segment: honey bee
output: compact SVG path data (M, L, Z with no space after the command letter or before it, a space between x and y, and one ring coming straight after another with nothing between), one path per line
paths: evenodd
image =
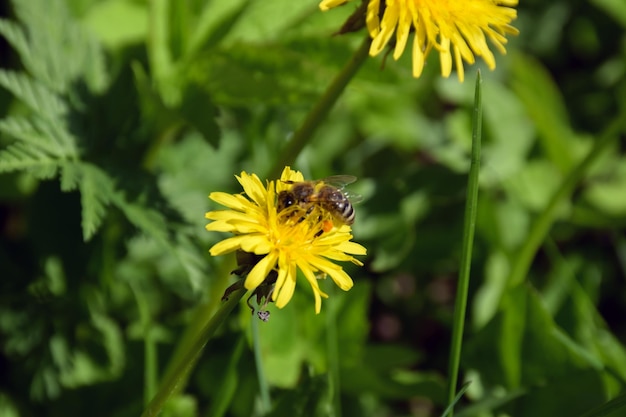
M355 212L352 203L360 202L360 196L343 191L345 186L356 181L356 177L349 175L335 175L320 180L296 182L284 181L288 184L293 184L290 189L279 192L277 199L277 208L279 212L296 205L304 211L304 215L298 220L300 221L317 209L321 210L321 214L328 214L332 220L324 220L322 223L322 232L327 232L331 230L334 225L332 219L338 224L353 225L355 218Z

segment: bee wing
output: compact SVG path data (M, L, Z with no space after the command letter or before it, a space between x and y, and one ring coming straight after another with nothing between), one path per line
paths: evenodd
M333 175L320 180L321 181L330 185L336 187L340 189L344 188L347 185L353 183L357 180L357 176L347 175Z
M342 191L343 195L353 204L359 203L363 201L363 197L359 194L349 191Z

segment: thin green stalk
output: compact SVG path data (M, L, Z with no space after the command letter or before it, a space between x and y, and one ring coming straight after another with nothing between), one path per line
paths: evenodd
M472 119L473 128L472 137L472 146L470 167L464 219L463 244L455 304L452 338L449 360L448 403L453 404L455 399L465 319L470 272L477 207L481 150L482 106L481 74L478 70L476 81L474 107ZM448 416L452 417L454 411L452 406Z
M329 293L330 297L326 304L327 331L326 336L328 365L334 413L334 417L341 417L342 413L341 407L340 384L340 372L339 368L340 364L338 344L337 320L338 310L338 300L334 286L331 286Z
M157 389L157 366L158 360L157 356L156 343L153 336L152 325L152 319L150 315L150 311L147 300L142 291L138 288L136 283L130 281L129 285L137 303L141 324L143 329L144 341L144 404L145 406L154 395Z
M268 413L271 409L271 400L270 393L262 362L259 331L259 320L253 316L251 325L253 334L254 355L257 373L257 377L259 385L259 389L261 401L261 414L264 415Z
M162 382L157 393L142 414L142 417L152 417L157 415L162 409L165 403L170 397L174 393L178 391L182 385L181 382L186 380L194 367L208 341L212 336L218 327L222 324L244 295L245 289L240 289L231 293L228 300L223 303L215 314L202 330L197 335L197 336L182 356L183 360L181 360L173 370Z
M308 142L318 127L323 121L345 88L367 58L371 41L369 34L345 66L338 74L308 114L299 129L295 131L293 136L276 160L275 165L270 169L269 178L274 178L279 176L284 166L293 164L296 158Z
M539 215L532 226L528 236L514 261L508 281L508 285L512 287L523 284L535 255L548 233L555 219L558 208L564 201L570 197L575 188L580 182L592 164L604 150L618 138L626 125L626 106L605 130L594 144L591 150L583 160L576 166L572 170L563 181L560 186L552 196L546 207Z

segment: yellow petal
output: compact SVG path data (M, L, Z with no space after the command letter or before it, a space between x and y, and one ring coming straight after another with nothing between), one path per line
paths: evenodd
M378 35L379 31L380 22L379 18L380 0L370 0L367 8L366 17L366 24L371 37L374 38Z
M321 271L331 276L333 280L342 290L347 291L353 286L353 282L351 278L344 272L342 268L335 264L329 261L322 258L317 257L309 260L310 264Z
M374 56L381 52L383 48L387 45L394 31L399 18L398 13L398 7L391 7L388 5L384 13L380 26L380 33L374 38L370 47L370 55Z
M246 238L241 240L241 249L246 252L253 253L258 255L267 254L272 250L273 246L271 242L267 238L265 235L260 235L248 234L242 236Z
M327 11L331 8L341 5L347 2L347 0L324 0L319 4L319 8L323 11Z
M304 261L301 260L297 262L298 266L311 286L314 294L315 300L315 309L317 315L321 310L321 297L328 298L328 295L322 292L319 287L314 271L311 267L311 265Z
M343 252L354 255L367 255L367 249L363 246L355 242L350 241L346 241L333 247L334 249Z
M440 55L440 59L441 71L443 78L448 78L451 72L452 66L452 60L450 50L450 38L441 38Z
M274 292L272 297L278 308L283 308L292 298L296 285L296 269L295 264L291 265L285 265L279 269L279 275Z
M406 45L409 35L411 27L412 20L406 8L399 9L400 10L396 32L396 45L394 51L393 57L396 61L400 58L405 49Z
M242 196L238 195L234 195L222 192L214 192L209 195L209 198L218 203L234 210L243 211L247 210L250 206L249 201Z
M459 48L455 46L454 48L455 58L455 63L457 71L458 78L460 82L464 82L464 67Z
M264 206L266 198L267 192L265 188L256 174L249 175L244 171L240 175L236 177L242 186L246 195L259 206Z
M237 229L232 224L227 221L214 221L214 222L207 224L205 227L207 231L228 232L233 232Z
M251 290L256 288L263 282L270 272L276 265L277 256L275 252L271 252L257 263L252 269L246 278L244 285L246 289Z
M233 236L235 237L228 238L219 242L209 249L212 256L216 256L224 254L240 249L241 242L249 237L245 236Z

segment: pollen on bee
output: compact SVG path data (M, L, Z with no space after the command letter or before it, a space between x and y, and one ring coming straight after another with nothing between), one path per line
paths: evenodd
M331 231L334 226L332 220L327 219L322 221L322 229L324 233L327 233Z

